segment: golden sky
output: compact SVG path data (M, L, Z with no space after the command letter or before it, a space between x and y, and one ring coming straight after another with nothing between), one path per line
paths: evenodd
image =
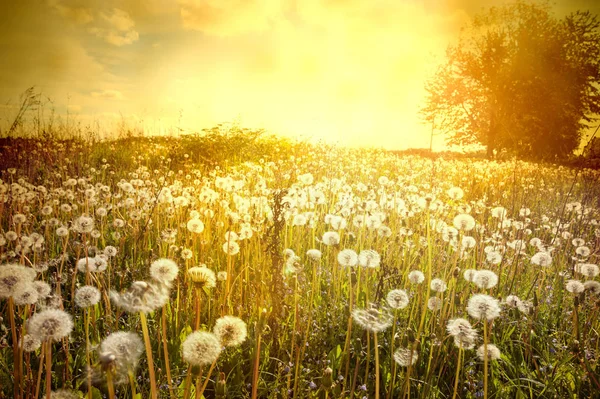
M411 147L428 147L430 127L420 124L417 111L423 101L425 80L443 59L444 51L470 16L486 6L504 4L500 0L105 0L22 0L3 3L0 29L0 124L4 130L14 115L19 96L28 86L36 85L49 100L44 109L47 115L52 108L64 118L68 110L70 120L101 127L105 131L112 129L122 119L156 133L176 125L187 131L196 131L224 122L239 121L243 127L264 128L274 133L328 141L353 146L364 145L396 149ZM558 14L587 8L600 15L600 7L592 0L557 0L554 7Z

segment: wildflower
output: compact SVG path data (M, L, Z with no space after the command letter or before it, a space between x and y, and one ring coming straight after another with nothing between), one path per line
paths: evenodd
M467 311L469 315L477 319L481 319L485 318L489 321L499 316L501 309L499 305L498 300L488 295L482 294L474 294L469 300L467 306Z
M118 251L114 246L106 246L103 251L104 255L105 255L110 258L110 257L114 257L117 255Z
M199 234L203 232L205 227L203 222L199 219L192 219L187 222L187 229L191 232L197 234Z
M91 233L94 228L94 219L90 217L83 215L73 221L73 230L80 233Z
M544 267L549 267L552 263L552 258L550 254L546 252L542 251L541 251L533 255L531 259L531 263L534 264Z
M327 246L334 246L339 244L340 242L340 237L339 233L333 231L329 231L324 233L322 239L323 244Z
M582 258L586 258L590 255L591 251L589 247L585 246L578 246L575 251L577 255L581 256Z
M488 289L492 288L497 285L498 281L498 277L493 271L487 270L481 270L476 272L473 281L478 287L484 289Z
M377 252L373 250L362 250L358 256L358 261L361 266L366 267L374 268L379 266L381 258Z
M407 348L399 348L394 352L393 356L396 363L402 367L407 367L415 364L418 359L418 355L417 351Z
M110 292L110 298L117 306L122 308L127 312L132 313L136 313L140 312L147 313L151 312L165 305L168 300L168 290L163 284L158 284L148 283L144 281L135 281L126 292L120 293L113 291Z
M585 240L581 238L575 238L572 240L572 244L576 247L580 247L584 245L585 244Z
M471 215L467 214L458 214L453 220L453 224L455 228L459 230L468 231L472 230L475 226L475 220Z
M531 313L533 309L533 303L530 301L519 301L517 304L517 309L518 307L519 311L527 315Z
M7 298L13 296L20 283L32 282L36 276L36 271L32 268L17 264L0 265L0 298Z
M485 351L487 348L487 360L495 360L500 359L501 355L501 353L499 349L493 344L488 344L486 345L481 345L477 350L477 356L481 359L479 360L484 360L485 358Z
M199 366L208 365L217 359L221 351L221 345L216 335L212 333L201 331L196 331L188 335L182 345L182 355L184 360L194 366Z
M578 280L568 280L565 286L566 290L574 294L578 294L584 291L585 289L584 285Z
M465 269L463 273L463 277L464 277L466 281L473 282L476 276L477 272L477 270L473 269Z
M477 332L472 327L468 320L460 318L449 320L447 326L447 330L450 335L453 336L454 340L456 346L463 349L472 349L474 346L477 339Z
M437 311L441 309L443 304L442 300L440 298L434 297L430 297L428 301L428 309L432 311Z
M107 269L108 265L107 261L103 257L99 256L96 256L92 258L88 257L79 259L76 263L76 267L80 272L84 273L88 270L93 273L103 272Z
M26 352L32 352L40 348L41 344L41 341L36 337L30 334L26 334L22 337L21 344L21 348Z
M395 289L390 291L387 295L386 300L389 306L393 309L402 309L407 306L409 302L409 298L407 294L404 290L399 289Z
M222 247L224 252L230 256L235 255L240 252L240 247L237 241L231 240L229 241L224 243Z
M597 265L589 263L579 263L575 265L575 271L587 277L592 279L596 277L599 273L599 269Z
M337 258L338 262L341 266L348 267L356 266L358 263L358 256L356 252L354 250L350 249L344 249L338 253Z
M492 217L500 219L504 219L506 215L507 211L505 208L501 207L496 207L492 209L491 212Z
M309 249L306 254L308 258L312 261L316 262L320 260L322 256L322 252L317 249Z
M600 295L600 283L596 281L590 280L591 281L586 281L583 283L585 290L595 295Z
M447 195L452 199L454 200L458 200L462 199L464 195L464 191L461 188L454 186L447 191Z
M96 287L90 286L82 286L75 292L75 296L74 300L76 305L81 308L85 308L93 306L97 304L100 300L101 296L100 291Z
M150 274L152 278L160 283L170 286L177 276L179 269L176 263L172 260L164 258L160 258L152 263L150 267Z
M216 280L215 273L210 269L204 266L190 268L187 273L189 278L197 289L204 288L214 288L216 285Z
M56 229L55 234L59 237L65 237L68 235L69 231L67 227L61 226Z
M216 320L213 331L223 346L238 346L246 340L247 334L247 330L246 323L237 317L231 316L224 316Z
M28 333L42 341L51 340L57 341L70 334L74 326L72 318L68 313L58 309L47 309L33 315L28 321L27 328Z
M32 282L21 282L14 287L14 294L13 292L14 303L18 306L35 304L38 300L39 294Z
M438 278L434 278L436 279L431 280L430 287L433 291L438 292L443 292L447 290L447 286L445 282Z
M216 276L217 280L220 281L226 281L227 277L227 272L225 271L219 271Z
M412 270L408 275L408 280L413 284L420 284L424 281L425 277L423 273L421 271L417 270Z
M520 302L520 299L515 295L510 295L505 298L505 303L509 306L514 308L517 307Z
M100 361L105 367L112 366L115 374L115 383L119 384L127 382L127 376L130 371L133 372L136 368L141 356L145 350L142 340L138 335L132 332L117 331L107 336L100 345L99 350Z
M370 304L368 308L363 309L359 308L353 309L352 316L355 322L363 329L373 332L381 332L388 328L392 323L392 316L387 312L379 310L374 304Z

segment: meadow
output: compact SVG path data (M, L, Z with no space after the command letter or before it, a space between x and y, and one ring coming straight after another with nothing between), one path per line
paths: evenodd
M400 156L376 149L349 149L240 134L225 136L215 131L204 138L123 139L119 141L45 140L4 141L0 164L0 391L3 398L400 398L597 398L600 391L598 362L600 293L598 258L600 251L600 172L593 170L511 160L499 162L482 159Z

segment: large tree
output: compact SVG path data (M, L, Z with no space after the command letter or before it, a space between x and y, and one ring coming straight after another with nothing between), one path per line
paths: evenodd
M520 1L501 7L489 9L474 17L471 23L462 30L457 44L448 46L445 61L426 85L427 94L425 106L420 110L424 121L432 123L437 130L446 133L449 144L462 145L479 143L487 147L488 156L492 156L496 150L507 150L517 155L542 159L551 159L570 155L579 144L582 133L596 118L600 111L600 24L596 16L588 12L578 11L560 19L553 15L547 3L528 3Z

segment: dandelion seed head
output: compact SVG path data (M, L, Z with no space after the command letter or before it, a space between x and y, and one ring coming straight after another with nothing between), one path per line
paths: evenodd
M29 320L27 326L28 333L43 341L50 340L57 341L70 334L74 326L71 315L59 309L47 309L33 315Z
M306 254L309 259L314 262L316 262L320 260L322 256L322 254L320 250L316 249L309 249Z
M213 332L219 340L222 345L227 347L238 346L246 340L247 334L247 327L245 322L238 317L230 316L224 316L216 320Z
M408 280L409 280L411 284L420 284L425 280L425 276L424 275L421 271L417 270L414 270L408 273Z
M131 332L118 331L110 334L101 342L99 349L99 355L100 361L105 367L112 366L115 374L115 383L122 384L127 382L127 376L129 371L135 371L139 362L141 355L144 353L145 349L142 339L135 333Z
M79 399L79 395L76 391L65 389L59 389L55 391L52 391L50 395L50 399Z
M585 290L585 286L578 280L568 280L565 285L566 290L574 294L579 294Z
M377 268L380 265L381 257L376 251L372 250L362 250L358 256L358 261L361 267Z
M190 279L198 289L203 288L214 288L216 285L216 277L214 272L210 269L204 266L197 266L189 269L187 273Z
M592 279L599 275L600 270L596 264L586 263L579 263L575 265L575 271L587 277Z
M41 341L36 337L30 334L26 334L22 336L21 344L21 348L26 352L32 352L40 348L41 344Z
M488 289L492 288L497 285L498 281L498 277L493 271L487 270L481 270L476 272L473 281L478 287L484 289Z
M76 305L81 308L85 308L93 306L97 304L100 300L101 296L100 291L96 287L92 286L82 286L75 292L75 296L74 300Z
M589 280L591 281L586 281L583 283L585 290L585 291L589 292L594 295L600 295L600 282L595 281L593 280Z
M497 346L493 344L489 344L485 345L481 345L477 350L477 355L482 362L485 358L485 350L487 346L487 360L496 360L500 359L501 355L501 353Z
M37 290L35 286L32 282L20 282L14 287L14 291L13 296L15 304L20 306L25 305L30 305L35 304L38 300L39 295Z
M149 313L164 306L167 302L169 298L169 290L165 285L161 284L148 283L144 281L137 281L132 283L129 289L123 293L119 293L115 291L110 291L110 297L117 307L124 309L127 313Z
M381 332L391 326L392 322L392 317L387 311L378 309L376 305L371 304L366 308L355 308L352 312L353 320L362 328L368 331L375 332Z
M441 309L443 305L443 303L441 299L436 297L430 297L428 300L428 309L432 311L437 311Z
M221 351L221 344L215 334L203 331L196 331L188 335L182 345L182 356L185 361L194 366L200 366L209 365L218 358Z
M497 300L489 295L481 294L474 294L469 300L467 306L467 311L469 315L477 319L483 319L492 320L500 315L501 308Z
M339 233L332 231L328 231L330 232L325 232L322 237L322 241L324 245L329 246L335 246L339 244L340 242L340 237Z
M430 286L431 290L432 290L436 292L443 292L447 290L447 286L445 282L439 278L435 278L431 280Z
M458 214L453 220L453 226L457 229L463 231L470 231L474 228L476 223L474 218L471 215L467 214Z
M553 260L552 259L551 255L547 252L543 251L540 251L531 257L531 263L534 264L544 267L547 267L551 265Z
M150 268L150 274L153 279L158 282L164 284L168 286L175 280L179 272L179 268L177 264L172 260L165 258L161 258L151 263Z
M395 361L399 366L403 367L407 367L413 365L417 362L418 358L418 352L409 348L399 348L394 352L393 356Z
M13 296L20 283L32 283L36 276L36 271L32 268L17 264L7 264L3 265L0 265L0 298L7 298Z
M409 303L409 298L405 290L398 289L390 290L386 296L386 300L391 309L402 309L406 307Z

